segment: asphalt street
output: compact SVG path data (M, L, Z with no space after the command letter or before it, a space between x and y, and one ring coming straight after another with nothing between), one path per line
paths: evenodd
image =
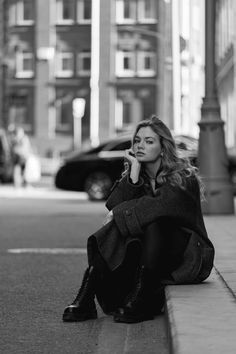
M95 231L101 224L106 212L104 203L92 203L85 199L66 194L63 198L53 197L53 192L44 194L39 199L37 194L24 191L20 194L12 190L8 197L4 192L0 198L0 265L1 321L0 352L5 354L18 353L71 353L110 353L159 353L163 354L167 353L167 343L164 316L160 316L153 321L133 325L117 324L112 321L112 317L105 316L98 306L99 319L80 323L62 323L61 318L64 307L73 300L82 277L84 270L87 265L86 246L87 237Z

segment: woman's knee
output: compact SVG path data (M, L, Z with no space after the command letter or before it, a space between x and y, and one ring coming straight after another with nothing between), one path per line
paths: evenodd
M163 232L162 233L162 228L160 224L156 221L154 222L153 222L147 225L144 230L144 234L145 238L155 236L153 237L158 237L159 234L160 236Z

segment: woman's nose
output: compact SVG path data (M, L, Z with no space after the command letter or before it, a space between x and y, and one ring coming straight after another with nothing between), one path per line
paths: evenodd
M143 146L143 142L141 140L138 144L138 149L142 148L141 149L144 147Z

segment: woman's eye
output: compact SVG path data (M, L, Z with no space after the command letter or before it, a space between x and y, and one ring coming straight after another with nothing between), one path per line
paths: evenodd
M153 144L153 141L146 141L148 145L149 144Z

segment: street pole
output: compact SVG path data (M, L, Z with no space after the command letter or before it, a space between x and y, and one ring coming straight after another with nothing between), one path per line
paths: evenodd
M205 95L201 109L201 120L199 123L200 130L199 143L199 166L200 174L203 178L203 182L205 186L205 200L202 204L203 213L208 214L234 214L234 209L233 190L229 175L228 166L228 160L225 143L224 132L224 123L220 116L220 108L216 90L215 71L215 15L216 7L215 0L205 0Z
M73 149L77 149L81 150L82 146L82 119L84 115L85 111L85 107L86 101L84 98L74 98L72 102L73 125Z

